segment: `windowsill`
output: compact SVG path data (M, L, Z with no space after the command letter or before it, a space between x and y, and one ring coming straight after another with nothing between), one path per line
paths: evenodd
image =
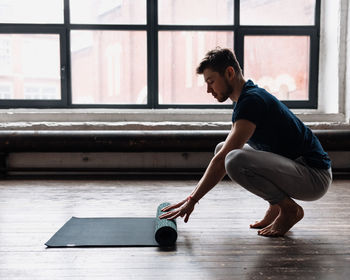
M4 110L0 110L0 117L2 121L0 124L0 130L70 130L74 129L89 130L197 130L229 130L231 125L231 118L232 110L212 109L159 109L155 110L149 109L8 109ZM339 129L350 128L350 124L345 122L344 114L326 114L313 110L300 110L292 110L298 117L313 129Z

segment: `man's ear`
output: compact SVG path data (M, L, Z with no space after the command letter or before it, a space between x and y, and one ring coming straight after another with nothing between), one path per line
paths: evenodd
M232 66L228 66L225 71L225 74L226 78L230 80L234 78L235 76L235 71L233 67Z

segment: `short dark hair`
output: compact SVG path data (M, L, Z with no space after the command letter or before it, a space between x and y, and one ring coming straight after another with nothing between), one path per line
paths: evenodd
M203 74L204 70L208 68L212 69L213 71L217 72L221 75L224 75L225 71L227 67L232 66L234 69L236 73L242 74L242 71L238 61L235 55L230 49L218 47L214 49L209 51L200 63L196 70L197 74Z

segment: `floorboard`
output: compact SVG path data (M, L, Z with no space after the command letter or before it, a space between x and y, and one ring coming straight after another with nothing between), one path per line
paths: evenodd
M71 217L155 217L157 205L165 201L176 202L187 196L195 186L196 181L152 180L90 181L74 180L48 181L40 180L36 181L18 180L14 181L2 181L0 187L0 279L12 280L35 279L151 279L161 278L169 280L174 279L318 279L349 279L350 271L350 180L336 180L327 194L320 200L313 202L300 202L305 211L305 217L284 238L269 238L258 236L257 231L249 228L250 223L262 217L267 207L266 203L230 181L223 181L200 201L187 224L178 219L178 239L176 249L168 251L157 248L77 248L47 249L44 243Z

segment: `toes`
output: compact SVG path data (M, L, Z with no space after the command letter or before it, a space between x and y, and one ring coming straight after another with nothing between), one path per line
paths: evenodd
M260 227L260 222L256 221L255 222L254 224L250 224L250 228L256 228Z
M250 224L250 228L256 228L260 229L264 228L269 225L269 224L263 221L256 221L254 224Z
M282 232L276 231L278 230L266 229L266 228L258 231L258 235L264 236L267 237L279 237L284 235L280 233Z
M276 231L271 231L271 232L270 236L273 237L277 237L281 236L280 232Z
M272 227L270 226L268 226L258 231L258 235L266 236L270 236L270 235L272 231Z
M269 235L267 236L272 237L280 237L284 235L280 233L282 232L277 231L273 231L275 230L271 231Z
M265 236L267 236L265 237L271 236L271 232L268 230L260 230L262 231L258 231L258 235Z

